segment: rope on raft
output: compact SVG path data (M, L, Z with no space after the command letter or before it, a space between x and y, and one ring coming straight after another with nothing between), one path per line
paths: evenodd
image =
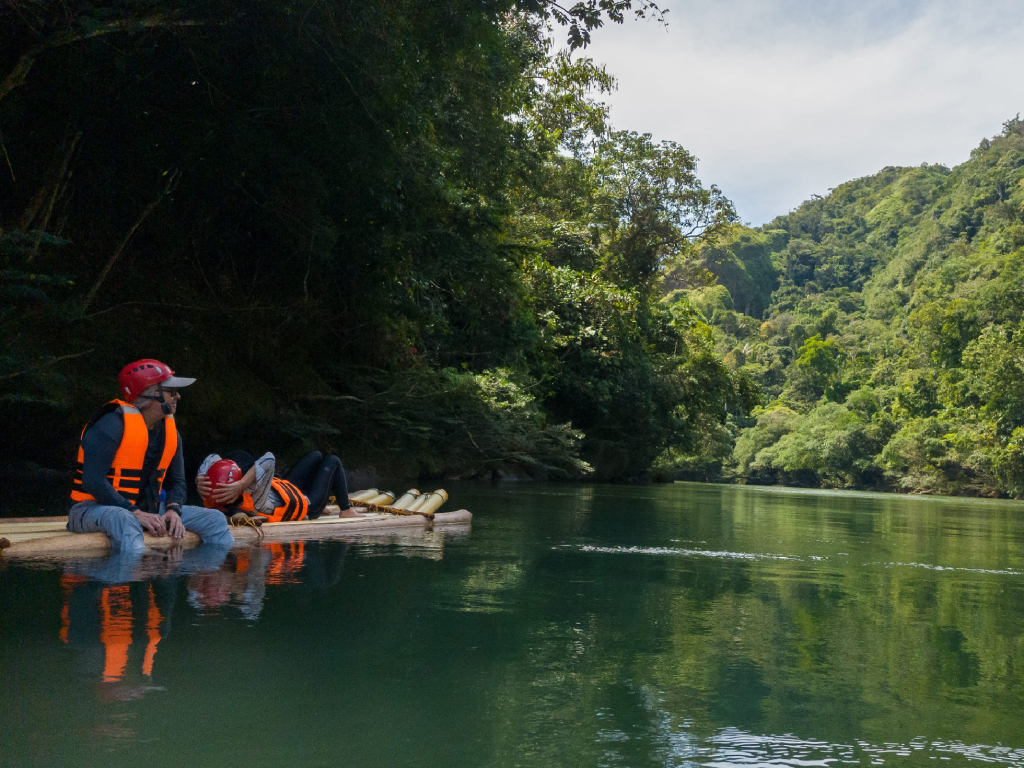
M251 527L256 530L259 539L264 539L264 533L262 529L262 525L264 521L262 517L258 515L249 515L244 512L237 512L228 519L231 526L246 526Z
M378 505L362 501L349 499L352 506L366 507L368 511L393 514L403 516L420 515L433 522L435 516L435 512L421 512L395 508L383 505Z

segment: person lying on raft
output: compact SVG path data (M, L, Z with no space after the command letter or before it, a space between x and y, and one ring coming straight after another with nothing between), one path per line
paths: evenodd
M234 541L223 516L204 508L184 505L186 494L182 441L173 420L182 388L191 385L196 379L176 377L170 367L156 360L144 359L127 365L118 376L119 391L124 400L114 400L101 407L88 422L82 432L72 490L67 529L74 533L103 532L110 538L113 549L118 552L139 553L145 549L143 532L182 539L186 530L197 532L205 544L227 549Z
M318 451L308 453L282 478L276 476L276 460L272 453L266 453L257 460L243 450L227 454L223 459L217 454L208 455L200 467L196 479L197 489L208 507L223 507L226 514L230 516L238 512L261 515L270 523L306 519L317 519L322 515L330 497L334 496L340 509L340 517L356 517L360 514L351 508L348 497L347 481L340 459L332 455L325 457ZM214 484L207 475L212 465L221 460L232 461L238 468L239 480L227 483Z

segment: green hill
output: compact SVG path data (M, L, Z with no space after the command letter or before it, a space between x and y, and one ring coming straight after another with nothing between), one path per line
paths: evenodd
M681 258L666 273L668 298L685 292L714 328L715 341L729 368L760 383L765 403L749 417L730 421L731 453L721 463L721 472L747 482L889 489L933 493L1022 496L1024 486L1024 120L1008 120L1001 135L981 142L965 163L951 170L940 166L885 169L876 175L849 182L758 229L736 227L718 243ZM676 469L708 471L707 461L683 461Z

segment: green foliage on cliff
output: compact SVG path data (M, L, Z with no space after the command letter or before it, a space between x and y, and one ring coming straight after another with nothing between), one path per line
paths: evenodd
M1024 496L1024 325L1024 122L1013 118L998 137L982 142L967 162L951 170L942 167L888 168L873 176L850 182L755 231L742 228L721 243L689 255L669 271L680 278L666 289L687 292L715 328L716 343L730 369L760 383L768 403L738 435L724 471L747 481L963 494ZM742 274L765 269L765 257L751 243L767 249L777 287L762 314Z

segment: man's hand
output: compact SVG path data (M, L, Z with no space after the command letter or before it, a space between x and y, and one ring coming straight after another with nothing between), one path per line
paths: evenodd
M196 476L196 487L201 497L205 499L209 498L213 490L212 485L206 474Z
M136 508L131 511L146 531L155 536L161 537L167 534L166 528L163 520L158 514L143 512Z
M165 522L167 530L171 537L175 539L183 539L185 532L185 528L176 509L170 508L165 513L163 520Z
M242 494L249 485L244 478L236 482L224 484L218 484L213 490L211 495L213 500L219 504L225 505L234 503Z

